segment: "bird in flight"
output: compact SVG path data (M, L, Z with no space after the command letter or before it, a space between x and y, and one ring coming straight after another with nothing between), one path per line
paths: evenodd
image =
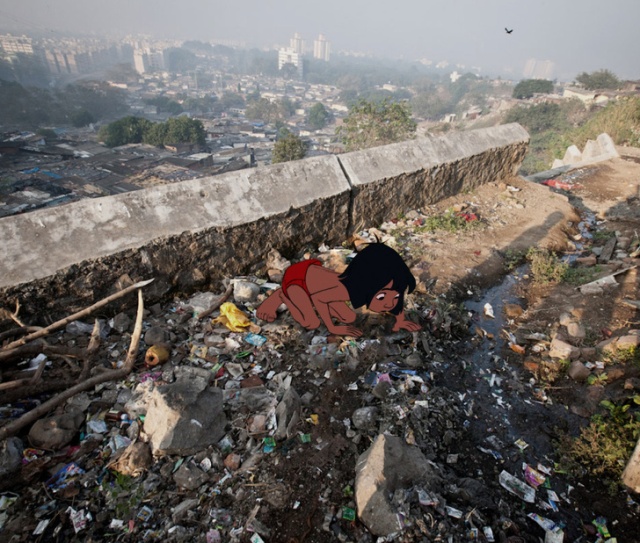
M513 31L513 29L507 29L505 26L505 31L507 34L511 34Z

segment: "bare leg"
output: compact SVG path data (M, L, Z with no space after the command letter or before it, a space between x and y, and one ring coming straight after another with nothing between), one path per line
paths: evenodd
M291 285L287 290L287 296L282 295L284 302L289 309L293 318L301 325L308 329L314 329L319 327L321 323L309 296L303 288L297 285Z
M256 312L257 317L267 322L273 322L277 315L277 309L282 303L286 303L286 300L281 288L279 288L271 293L260 305L257 309Z

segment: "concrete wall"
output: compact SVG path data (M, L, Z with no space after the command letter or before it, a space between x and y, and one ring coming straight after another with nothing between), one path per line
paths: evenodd
M30 316L30 323L45 315L55 318L92 303L114 291L124 274L135 281L156 278L144 292L147 300L160 300L171 292L187 293L204 287L219 290L222 278L257 269L271 247L290 257L307 246L315 247L322 242L341 243L353 227L373 226L404 211L422 207L468 188L515 175L525 155L529 137L521 125L514 124L431 137L335 156L323 156L172 184L115 196L93 199L0 219L0 307L11 308L18 299L22 305L21 316Z

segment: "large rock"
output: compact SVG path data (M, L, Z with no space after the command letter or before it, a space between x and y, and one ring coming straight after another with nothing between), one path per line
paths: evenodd
M218 442L224 435L227 422L223 409L222 390L210 387L207 380L197 375L190 378L180 378L174 383L155 388L151 395L144 424L144 430L149 437L153 454L171 454L186 455L196 453L209 446Z
M14 437L10 437L0 443L0 476L4 476L12 473L18 470L21 466L23 447L22 441L18 438Z
M402 527L399 521L397 512L389 498L398 489L421 485L425 488L431 488L440 483L440 478L434 467L417 447L408 445L400 438L382 434L377 437L369 449L359 457L356 466L355 497L359 517L373 535L384 536L400 531Z
M549 356L553 358L563 359L567 359L571 360L576 359L580 356L580 349L576 347L565 341L555 338L551 343L550 347Z
M57 450L69 444L75 436L85 419L84 414L79 411L75 411L38 420L31 428L29 432L29 441L34 447L49 450Z

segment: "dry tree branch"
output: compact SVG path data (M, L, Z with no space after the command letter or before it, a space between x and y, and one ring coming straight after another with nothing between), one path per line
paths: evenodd
M6 345L3 349L12 349L24 345L30 341L44 336L48 334L52 331L67 325L69 323L91 314L92 312L121 297L133 291L141 288L151 283L153 279L142 281L128 287L109 296L82 310L60 320L44 328Z
M28 333L37 331L41 329L41 327L29 326L20 326L22 327L10 329L0 333L0 342L1 342L8 338L16 336L22 333Z
M122 378L128 375L132 370L135 363L140 338L142 330L142 324L144 307L142 291L138 289L138 308L135 325L125 363L122 368L104 373L83 381L48 400L0 429L0 441L5 439L10 436L14 435L20 430L33 422L76 394L89 389L101 383Z
M222 305L230 296L233 291L233 286L234 285L230 284L222 295L207 309L199 314L198 314L197 318L200 319L204 318L210 315Z
M91 337L83 358L83 365L82 370L78 378L79 383L88 377L93 359L94 359L100 345L100 324L97 318L94 323L94 326Z
M12 313L4 308L0 308L0 316L3 316L17 323L21 327L25 326L19 318L18 315L20 309L20 305L19 301L16 301L16 310Z

